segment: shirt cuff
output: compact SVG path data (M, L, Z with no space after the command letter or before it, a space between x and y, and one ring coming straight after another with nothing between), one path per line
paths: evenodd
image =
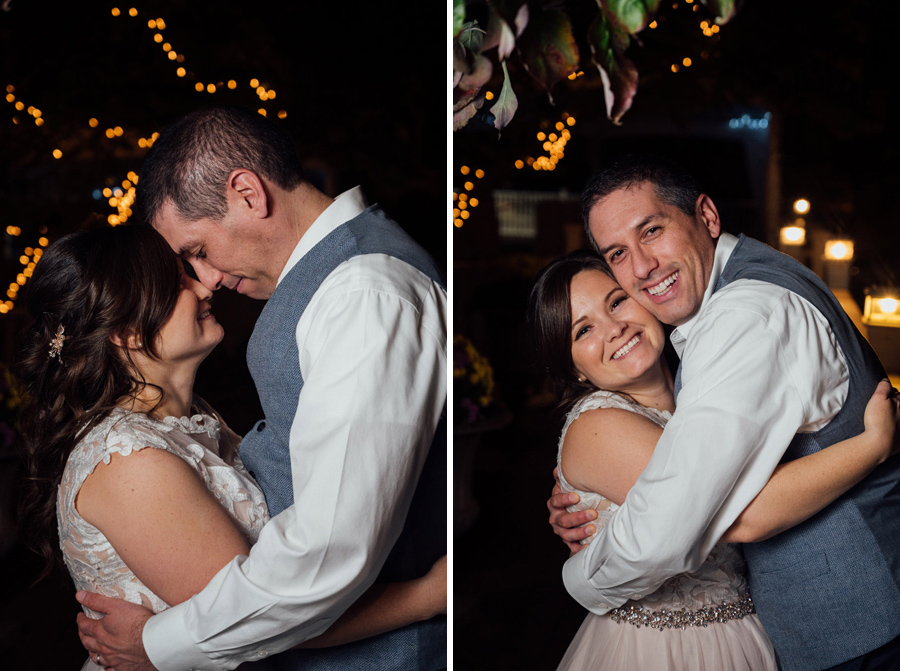
M142 636L145 651L154 667L160 671L221 671L221 667L217 666L205 655L200 650L189 636L183 616L184 604L180 604L151 617L144 625Z
M603 615L620 604L608 603L591 583L585 573L582 559L579 555L587 550L583 550L567 560L563 567L562 576L565 587L572 598L594 614Z

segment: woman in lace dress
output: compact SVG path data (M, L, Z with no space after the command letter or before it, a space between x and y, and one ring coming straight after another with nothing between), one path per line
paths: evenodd
M227 563L247 553L269 517L263 494L239 461L238 438L209 406L191 393L198 366L223 337L223 330L210 311L210 291L184 274L182 265L163 239L151 227L121 227L71 234L49 247L30 282L28 301L34 322L27 328L20 372L32 402L23 422L31 487L26 510L28 525L49 569L62 558L77 588L138 603L156 612L183 601L201 589ZM324 634L304 645L313 647L353 641L434 616L446 609L446 565L442 559L424 579L373 588ZM83 669L97 669L96 660L88 660Z
M589 613L559 665L560 671L650 669L657 671L755 671L776 669L773 648L752 606L742 557L736 542L760 541L803 521L833 501L890 456L895 428L889 383L882 382L866 409L864 434L778 467L767 485L697 570L668 579L658 590L601 616ZM569 408L558 447L558 475L562 490L578 492L581 501L570 510L597 509L597 526L602 527L625 497L650 459L655 444L675 408L672 374L662 355L666 337L660 323L618 286L597 254L578 251L550 264L537 278L530 300L529 314L547 371L562 394L563 406Z

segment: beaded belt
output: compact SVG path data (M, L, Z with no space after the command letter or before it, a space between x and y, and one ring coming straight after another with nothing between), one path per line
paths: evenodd
M646 610L641 606L637 605L615 608L608 613L612 620L618 623L625 623L634 625L638 627L644 626L660 629L679 628L683 630L689 627L700 626L705 627L712 623L722 623L736 619L741 619L746 615L756 613L750 594L746 594L737 601L729 604L724 601L721 605L705 607L694 610L683 609L670 611L665 609L657 611Z

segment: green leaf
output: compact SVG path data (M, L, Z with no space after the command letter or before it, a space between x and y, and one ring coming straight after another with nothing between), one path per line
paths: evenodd
M521 35L528 22L528 4L522 0L488 0L488 5L492 13L505 22L513 29L517 37Z
M603 83L605 100L608 118L617 125L621 123L621 118L630 107L637 89L638 73L632 61L624 56L630 42L630 36L621 28L609 20L602 8L588 30L588 42L591 48L593 59L598 68Z
M495 117L494 124L498 131L505 127L512 119L517 110L518 104L517 98L513 92L505 60L502 64L504 75L504 80L501 92L496 103L492 106L491 111Z
M604 0L602 7L610 21L617 24L630 34L635 34L648 25L650 21L649 17L650 11L647 6L648 3L643 0ZM654 2L657 7L659 3Z
M573 35L571 23L567 15L559 10L549 8L532 17L527 28L520 38L518 43L524 65L531 76L549 91L553 85L576 70L579 62L579 51Z
M465 0L453 0L453 36L456 37L462 29L465 19Z
M458 36L457 40L464 48L477 54L481 53L484 36L484 30L480 28L477 21L472 21L464 24Z
M742 0L700 0L716 17L716 23L721 25L726 23L735 15Z

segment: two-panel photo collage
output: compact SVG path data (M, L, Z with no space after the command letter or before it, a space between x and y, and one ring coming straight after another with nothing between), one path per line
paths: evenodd
M1 5L0 232L0 529L0 668L57 671L897 671L900 665L900 232L900 88L892 71L898 10L863 0L806 5L760 0L447 0L443 3L361 4L139 0L60 4L49 0L5 0Z

